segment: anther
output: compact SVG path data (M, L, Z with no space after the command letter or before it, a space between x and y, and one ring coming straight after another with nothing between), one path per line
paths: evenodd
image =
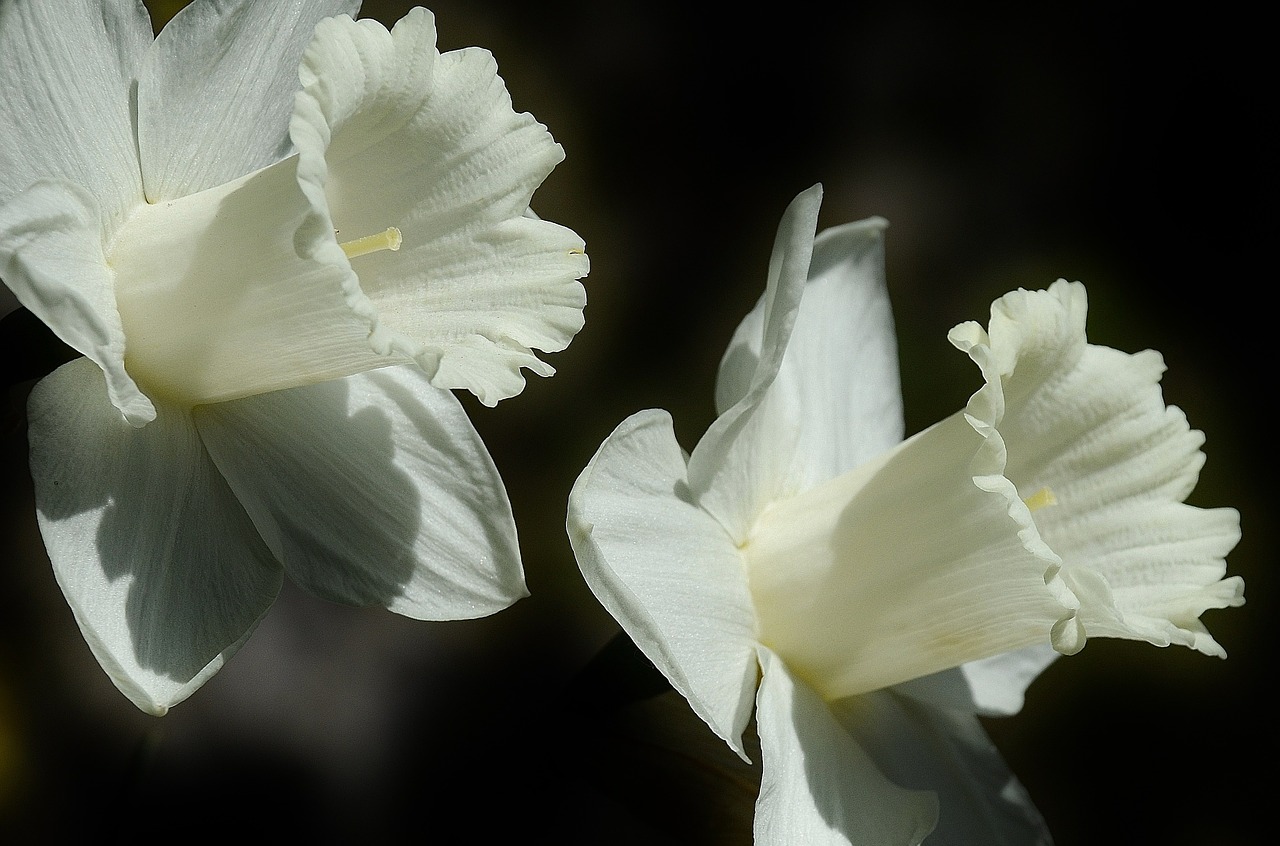
M1043 508L1057 504L1057 499L1051 489L1046 486L1041 488L1036 492L1029 496L1022 499L1032 513L1033 512Z

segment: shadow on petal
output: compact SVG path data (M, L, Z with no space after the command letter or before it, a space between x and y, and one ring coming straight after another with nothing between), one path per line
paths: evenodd
M94 654L120 689L144 709L160 713L190 693L245 639L273 601L281 582L281 571L208 456L187 412L158 404L158 417L142 429L130 426L108 400L101 371L85 358L62 366L34 388L29 405L31 460L40 528L59 583Z
M267 543L294 581L316 596L353 606L386 606L403 593L416 565L415 542L422 524L422 503L409 477L394 461L396 450L387 412L352 399L347 380L335 380L311 386L264 394L197 409L196 415L201 436Z

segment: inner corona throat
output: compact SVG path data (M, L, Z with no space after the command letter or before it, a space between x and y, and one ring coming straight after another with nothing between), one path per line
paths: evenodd
M395 227L389 227L382 232L338 244L349 260L372 253L386 250L395 251L399 250L403 240L401 231Z

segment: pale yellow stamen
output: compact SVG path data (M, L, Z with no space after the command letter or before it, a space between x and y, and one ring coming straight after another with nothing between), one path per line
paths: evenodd
M402 241L402 235L399 229L395 227L390 227L380 233L363 237L339 244L349 260L367 254L384 250L396 251L400 248Z
M1033 494L1023 499L1030 511L1034 512L1042 508L1057 504L1057 499L1051 489L1047 487L1043 487Z

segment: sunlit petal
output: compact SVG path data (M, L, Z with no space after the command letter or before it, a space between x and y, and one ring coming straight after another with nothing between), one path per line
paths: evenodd
M84 187L95 199L107 232L124 212L142 199L142 190L130 103L131 84L152 38L151 24L142 2L87 0L19 0L0 2L0 116L6 139L0 146L0 203L42 178L64 178Z
M756 674L754 624L741 557L720 525L691 501L684 459L665 411L647 411L631 416L607 439L575 484L569 500L568 531L578 563L594 594L711 728L745 758L740 736L748 718Z
M396 362L371 348L366 322L351 309L340 269L298 255L295 231L310 212L310 203L297 185L295 157L245 177L190 196L141 207L120 231L108 257L116 278L116 299L128 343L128 369L152 393L186 405L220 401L322 381Z
M533 353L563 350L581 327L586 294L579 280L589 269L582 239L564 227L526 215L532 193L564 155L543 126L526 113L516 113L491 56L479 48L438 54L432 14L418 7L388 31L375 21L338 17L322 22L302 64L303 93L299 97L290 132L300 153L299 179L316 207L312 223L300 233L306 253L345 270L353 308L368 320L373 348L414 357L440 387L468 389L489 406L523 390L522 367L544 376L554 371ZM333 237L346 242L391 228L399 230L399 248L348 259Z
M138 137L146 195L150 202L174 199L228 182L280 160L291 152L288 125L299 85L298 65L320 19L341 13L355 14L360 0L312 0L302 3L233 0L219 3L191 2L160 31L140 72L137 91Z
M782 396L773 397L769 389L779 371L793 330L808 275L822 187L817 184L796 197L784 213L775 240L764 296L755 323L760 333L758 360L750 378L734 378L747 387L739 400L713 422L689 458L689 485L698 504L719 520L736 543L744 542L752 521L770 501L800 488L802 464L794 456L799 443L799 421Z
M998 383L1004 396L994 402L1002 408L998 426L1008 452L1007 476L1027 498L1042 490L1052 491L1053 503L1034 512L1038 532L1063 560L1062 576L1082 600L1080 619L1088 635L1143 639L1161 646L1179 642L1211 655L1226 655L1197 619L1204 610L1243 604L1243 584L1239 577L1225 578L1225 556L1240 539L1239 514L1230 508L1204 510L1184 504L1203 463L1202 434L1190 429L1180 409L1165 406L1159 385L1164 362L1152 351L1132 355L1086 343L1084 328L1086 305L1084 287L1059 281L1047 291L1016 291L993 304L990 333L966 323L952 331L953 341L983 365L990 389Z
M884 278L884 219L873 218L822 231L815 240L809 280L777 385L793 390L803 424L800 451L810 465L810 483L817 484L861 465L899 443L903 437L903 416L894 324Z
M773 425L776 432L797 425L801 434L794 458L807 468L799 487L806 489L858 466L900 442L903 436L902 405L893 319L884 280L884 219L873 218L822 231L815 239L807 283L782 364L770 390L780 395L769 410L783 418ZM717 409L726 411L746 393L759 360L764 306L763 299L739 326L723 358L717 385Z
M160 715L199 688L243 643L272 602L281 584L282 572L204 450L187 414L161 405L157 418L144 428L130 427L108 401L100 370L89 361L78 358L39 382L30 397L31 463L40 528L59 583L91 650L117 687L141 709Z
M321 597L349 604L382 606L417 619L462 619L488 615L526 595L513 517L503 484L484 446L455 397L430 385L416 366L375 371L325 383L196 408L197 426L218 466L295 582Z

